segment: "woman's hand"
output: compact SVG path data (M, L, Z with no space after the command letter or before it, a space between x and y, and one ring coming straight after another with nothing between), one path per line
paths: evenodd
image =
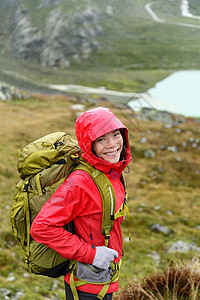
M117 251L114 250L104 246L98 246L100 247L96 247L96 252L95 257L93 261L92 265L102 269L108 269L110 266L111 261L112 261L119 256L118 255Z

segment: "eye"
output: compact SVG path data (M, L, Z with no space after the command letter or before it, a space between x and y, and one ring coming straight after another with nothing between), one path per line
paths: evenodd
M106 139L103 137L101 137L96 140L97 143L100 142L104 141Z
M114 136L117 136L121 135L121 132L118 130L114 132Z

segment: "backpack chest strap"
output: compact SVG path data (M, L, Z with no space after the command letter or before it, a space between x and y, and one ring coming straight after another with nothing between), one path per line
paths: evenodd
M129 242L131 239L130 224L130 213L127 203L127 192L124 199L124 201L121 206L115 214L115 217L114 218L116 219L120 217L125 217L126 215L128 216L129 224Z

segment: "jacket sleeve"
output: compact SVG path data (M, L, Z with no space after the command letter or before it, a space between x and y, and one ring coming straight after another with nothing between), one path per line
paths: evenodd
M94 246L86 242L75 234L71 234L62 227L75 218L87 214L91 206L92 197L88 190L84 188L89 182L91 178L88 174L84 174L79 171L75 171L70 175L45 204L32 223L30 234L37 242L42 243L58 252L63 257L67 259L74 259L80 262L85 263L92 264L96 251Z

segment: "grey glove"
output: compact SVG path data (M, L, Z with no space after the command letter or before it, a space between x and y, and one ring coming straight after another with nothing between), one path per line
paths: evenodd
M114 250L104 246L98 246L100 247L96 247L96 252L92 265L102 269L108 269L110 266L111 261L112 261L119 256L118 255L117 251Z

